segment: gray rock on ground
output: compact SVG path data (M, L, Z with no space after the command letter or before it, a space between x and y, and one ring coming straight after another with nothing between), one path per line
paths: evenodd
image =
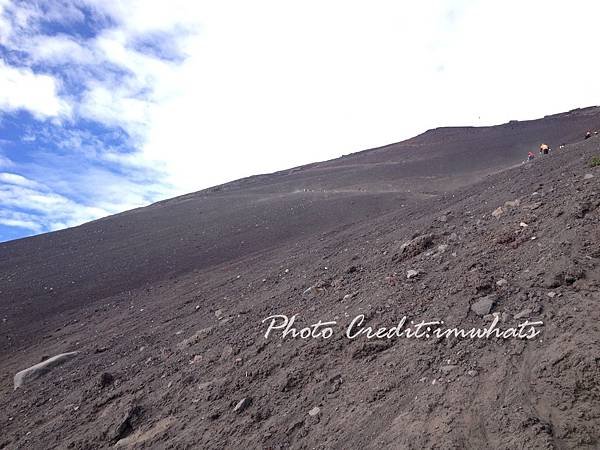
M74 351L76 352L70 352L57 355L19 372L14 377L14 388L15 390L25 384L35 380L48 373L53 369L76 356L80 352Z
M520 312L513 317L517 320L519 320L525 318L529 318L533 312L534 311L530 308L529 308Z
M309 416L313 417L317 416L320 412L320 408L318 407L314 407L308 412Z
M417 277L419 274L420 273L416 270L412 270L412 269L407 271L407 279L411 279Z
M471 310L481 317L485 316L490 313L496 301L496 297L493 295L490 295L483 297L471 305Z
M239 413L243 411L251 405L252 401L253 400L249 397L245 397L238 402L234 408L233 411Z

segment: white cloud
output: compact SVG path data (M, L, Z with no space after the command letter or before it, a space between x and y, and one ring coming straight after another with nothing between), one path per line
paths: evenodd
M14 111L22 109L27 110L39 118L54 117L68 114L70 110L69 104L58 96L58 82L54 77L43 74L35 74L31 69L13 67L0 60L0 111Z
M44 226L39 222L39 218L34 215L30 214L16 212L12 211L8 211L0 210L0 225L6 225L4 226L23 228L31 231L35 233L39 233L44 231Z
M224 3L204 2L168 4L161 2L105 2L96 5L117 19L118 29L104 32L94 43L95 53L133 73L124 85L91 84L80 111L86 116L110 124L120 123L135 137L139 152L126 158L165 167L167 181L182 193L247 175L275 170L397 141L437 125L488 124L537 116L599 102L594 79L600 65L580 43L595 40L593 19L600 11L597 2L580 2L581 9L559 2L523 2L437 1L420 4L385 1L370 3L348 1L287 3L269 1ZM180 28L177 49L187 57L182 63L163 61L137 52L131 44L144 33ZM543 23L544 32L530 24Z
M18 186L33 188L38 188L40 184L33 180L30 180L18 174L11 173L5 172L0 172L0 183L5 183L13 185Z
M67 226L73 226L108 215L111 211L94 206L90 206L71 200L64 196L43 187L36 188L26 187L22 185L0 184L0 216L8 220L16 220L14 214L24 214L20 217L28 217L27 222L34 222L47 231L60 228L55 224L63 224Z
M0 154L0 168L6 168L13 167L14 165L14 163L8 158Z

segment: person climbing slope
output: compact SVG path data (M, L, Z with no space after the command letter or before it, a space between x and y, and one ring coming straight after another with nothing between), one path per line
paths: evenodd
M544 155L548 155L550 150L549 146L546 144L541 144L540 147L540 154Z
M535 157L534 153L530 151L529 153L528 151L528 156L527 161L532 161Z
M587 131L585 137L585 139L587 139L591 138L592 135L591 131Z

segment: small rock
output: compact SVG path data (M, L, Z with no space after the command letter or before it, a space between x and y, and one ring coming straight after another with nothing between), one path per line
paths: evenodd
M99 383L101 388L104 388L110 385L114 382L114 378L112 374L107 372L105 372L101 374Z
M547 295L548 297L553 298L557 295L556 292L550 291L552 292L548 292Z
M308 412L309 416L313 417L317 416L320 412L320 408L318 407L314 407Z
M496 284L499 288L500 287L507 285L507 280L503 278L502 278L497 281L496 280Z
M239 413L241 412L250 406L253 400L249 397L245 397L238 402L234 408L233 411Z
M348 294L344 295L343 300L344 301L351 299L357 295L358 293L359 292L355 292Z
M202 355L195 355L189 363L191 364L195 364L200 363L203 359Z
M407 279L411 279L417 277L419 274L420 273L416 270L408 270L407 273Z
M507 207L516 207L520 206L520 201L519 199L515 199L517 200L509 201L505 202L504 206Z
M114 441L118 446L118 441L125 438L130 435L135 428L139 425L143 417L144 413L143 408L139 405L133 405L128 412L119 423L119 425L116 430L114 434Z
M76 352L63 353L47 359L46 360L19 372L14 377L14 389L16 389L28 382L36 379L46 374L56 367L62 364L66 361L75 357L80 352L74 351Z
M524 310L515 315L514 318L518 320L524 318L528 318L532 313L532 309L528 308Z
M468 375L472 377L476 377L478 374L479 373L475 370L469 370L467 373Z
M471 310L478 315L482 317L490 313L496 301L496 297L493 295L489 295L482 298L478 300L478 301L471 305Z
M524 228L529 227L527 226L529 225L524 222L520 222L519 226L522 228Z
M315 298L326 291L330 284L326 282L320 282L308 288L303 292L303 296L308 299L312 299Z
M212 331L212 327L207 327L209 328L202 329L198 331L193 335L177 344L177 348L180 350L190 347L198 343L204 336L209 335Z
M499 207L493 211L492 214L493 217L498 218L503 215L504 211L505 210L501 207Z
M443 374L447 374L449 373L460 366L456 365L445 365L440 368L441 372L445 373Z
M586 180L594 178L594 175L592 174L585 174L583 178L585 179L583 180Z
M523 208L531 210L533 210L537 209L543 205L543 203L541 202L533 202L533 203L526 205Z
M216 319L220 320L222 319L224 315L224 311L221 309L219 309L214 312Z
M440 244L437 248L438 252L442 253L446 251L448 249L448 245L446 244Z

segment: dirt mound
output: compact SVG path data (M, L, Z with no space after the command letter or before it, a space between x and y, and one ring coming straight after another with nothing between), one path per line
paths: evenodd
M563 142L555 128L565 131L565 142L584 139L576 127L598 118L586 110L527 123L480 129L443 129L394 146L288 172L234 182L215 191L193 194L66 231L2 245L2 348L0 445L9 448L190 448L597 448L600 444L600 247L600 172L588 162L600 153L600 139L595 137L570 145L527 164L518 164L527 155L521 149L486 168L471 157L492 141L517 142ZM526 321L543 322L535 339L396 338L347 338L346 331L356 317L363 317L358 329L398 326L406 315L405 325L423 320L466 329L484 327L495 321L503 331ZM79 355L13 392L13 374L69 350ZM434 162L444 149L453 155L451 167L424 180L428 156ZM284 338L283 315L294 320ZM450 188L444 184L454 170L458 179ZM265 334L272 319L278 321L267 339Z

